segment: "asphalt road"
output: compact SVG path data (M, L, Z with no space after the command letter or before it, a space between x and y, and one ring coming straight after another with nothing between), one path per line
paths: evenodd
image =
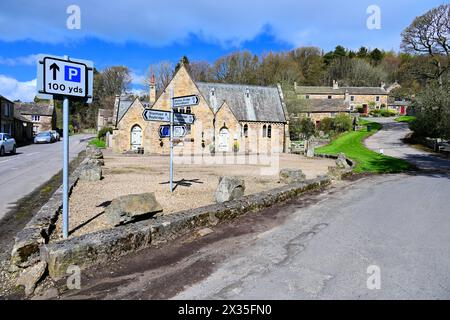
M63 142L62 141L51 144L28 145L17 149L17 154L0 157L0 219L6 214L11 207L20 199L48 180L62 169L62 154ZM74 135L69 138L70 144L69 150L71 159L77 156L80 151L86 146L86 140L93 135Z
M411 132L407 123L400 123L393 120L393 118L378 118L374 121L381 123L383 125L383 129L365 140L365 146L379 153L382 148L385 154L394 157L403 159L414 164L414 165L423 170L450 170L450 160L437 156L436 154L417 149L402 142L402 139L406 137Z
M213 233L202 238L187 236L167 245L148 249L125 257L114 263L83 271L81 291L66 292L62 298L69 299L324 299L450 299L450 197L450 174L443 171L425 171L403 174L370 176L357 180L338 183L323 192L318 192L301 197L283 205L269 208L257 214L249 214L230 223L216 226ZM403 153L407 159L411 150L399 141L406 129L394 125L376 134L372 139L388 152ZM442 167L441 159L418 150L416 155L427 159L425 168ZM368 286L375 275L379 275L379 289ZM372 274L375 269L380 274Z

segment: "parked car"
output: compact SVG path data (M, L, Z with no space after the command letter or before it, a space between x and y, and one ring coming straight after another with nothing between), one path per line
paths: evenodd
M0 156L3 156L7 152L14 154L16 153L16 142L14 138L10 135L5 133L0 133Z
M449 152L450 152L450 141L443 141L439 143L438 144L438 148L440 152L442 151Z
M57 132L59 131L53 130L48 131L53 135L55 141L60 141L60 134Z
M34 143L36 144L43 143L53 143L55 140L54 136L48 131L44 132L42 132L36 135L34 139Z

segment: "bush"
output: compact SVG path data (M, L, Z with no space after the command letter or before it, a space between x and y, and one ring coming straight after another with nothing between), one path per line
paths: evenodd
M396 112L392 110L386 109L382 109L380 115L381 113L381 116L385 117L389 117L397 115L397 112Z
M97 137L99 139L104 140L106 136L107 133L109 132L111 134L113 133L113 129L110 127L104 127L106 128L103 128L98 132Z
M334 126L334 130L339 133L346 132L344 131L349 131L352 129L353 121L351 117L349 115L345 114L338 114L333 120Z
M380 117L381 115L382 110L378 109L375 109L370 111L370 115L374 116L375 117Z
M96 146L98 148L106 148L106 142L98 138L96 138L92 140L88 143L91 145L92 145Z
M290 136L293 141L300 139L308 139L315 134L315 124L308 118L303 118L299 119L294 119L291 121L289 126L290 130Z
M328 118L323 118L320 123L320 130L326 132L324 133L329 133L334 130L334 119L332 118L326 117Z

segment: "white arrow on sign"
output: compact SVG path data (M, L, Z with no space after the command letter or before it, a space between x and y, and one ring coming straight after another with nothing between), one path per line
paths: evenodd
M170 122L170 113L169 111L150 109L145 109L143 112L143 118L146 122L147 121ZM195 116L192 114L174 113L174 123L179 124L193 124L195 120Z
M55 97L64 97L76 99L80 99L88 103L92 103L93 87L93 65L92 61L60 57L56 56L39 55L37 65L38 69L37 78L37 96L43 99L47 99Z
M198 105L199 101L199 97L196 95L189 95L191 96L175 97L173 99L173 108L176 108L189 106Z

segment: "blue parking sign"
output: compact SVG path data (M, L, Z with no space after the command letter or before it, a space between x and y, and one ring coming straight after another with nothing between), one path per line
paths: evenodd
M79 68L72 66L67 66L66 64L64 75L65 81L78 82L78 83L81 82L81 68Z

